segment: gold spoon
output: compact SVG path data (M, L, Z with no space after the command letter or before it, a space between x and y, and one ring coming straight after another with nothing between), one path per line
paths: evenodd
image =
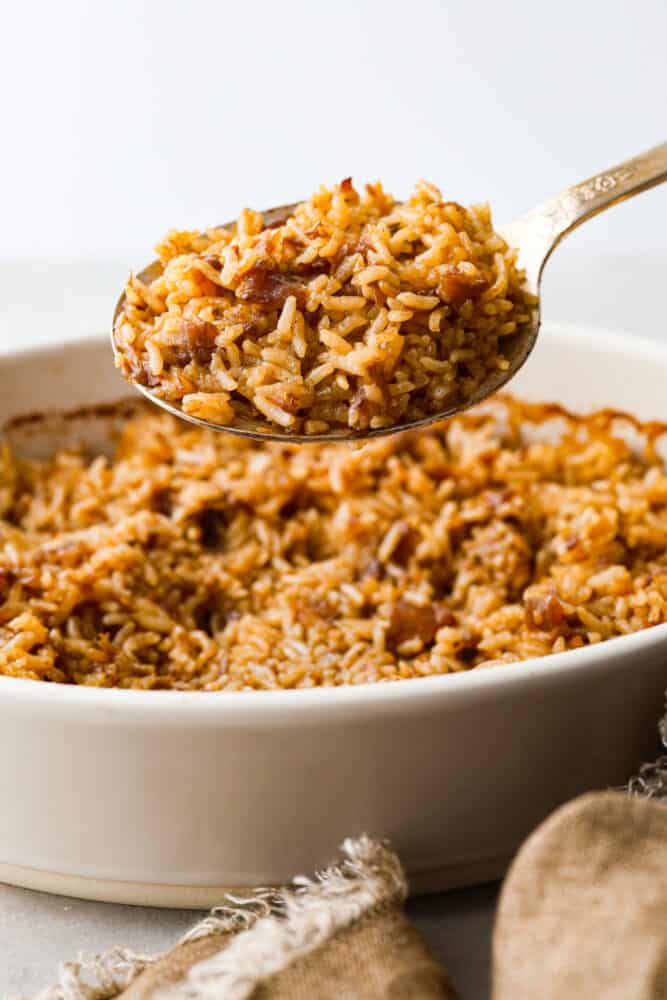
M240 420L230 426L215 424L183 412L179 406L161 398L145 386L136 384L136 388L152 401L176 416L201 426L258 439L297 442L349 441L362 440L426 426L480 402L503 387L517 372L527 359L536 341L540 325L539 291L544 265L559 242L581 224L611 206L667 180L667 142L561 192L498 230L510 246L517 249L519 265L526 271L526 288L539 299L532 323L518 333L503 339L503 353L509 362L507 370L492 373L468 399L421 419L388 427L363 431L341 429L321 434L296 434L281 430L263 420ZM147 284L160 275L163 265L155 261L137 276ZM279 220L295 208L294 204L269 210L264 214L265 224L270 224L272 215ZM114 356L117 352L114 334L115 324L126 300L123 293L115 308L111 337ZM233 222L221 228L233 228Z

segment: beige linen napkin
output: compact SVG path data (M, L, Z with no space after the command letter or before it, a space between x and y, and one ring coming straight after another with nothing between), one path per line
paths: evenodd
M107 954L63 965L59 984L41 994L40 1000L169 1000L303 1000L380 1000L455 1000L456 995L446 972L434 959L424 941L405 916L402 905L408 889L398 857L382 842L363 837L342 844L342 862L311 879L299 876L288 890L260 890L245 898L230 897L168 953L154 957L137 956L124 949L114 949Z
M558 810L525 842L508 874L501 895L493 941L493 1000L561 1000L569 998L616 1000L656 1000L667 997L667 804L631 797L619 792L584 795Z
M250 996L259 1000L339 1000L343 998L405 1000L455 999L455 995L444 969L435 962L418 933L409 923L398 906L389 906L362 917L360 921L338 932L329 940L312 951L297 956L282 969L266 979L256 970L237 984L223 984L215 971L206 972L206 965L224 964L225 949L229 947L229 941L218 935L180 946L158 963L141 974L121 996L125 1000L148 1000L163 993L171 997L225 997Z

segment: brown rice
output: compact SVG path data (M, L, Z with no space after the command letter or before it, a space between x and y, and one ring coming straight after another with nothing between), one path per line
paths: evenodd
M639 427L609 412L585 418L507 398L473 410L427 432L380 440L365 447L263 444L205 431L153 412L127 421L114 460L61 450L48 461L19 460L5 445L0 454L0 673L8 676L108 687L238 690L310 687L421 677L570 650L667 620L667 477L655 446L660 426Z
M363 431L427 417L470 399L492 374L509 367L502 341L530 323L535 300L525 291L515 253L493 229L488 205L466 207L444 200L436 187L422 181L408 200L399 204L377 184L368 186L361 197L348 180L330 190L325 188L280 218L242 211L234 232L217 228L206 233L172 232L157 248L163 272L147 284L134 275L127 283L125 304L115 326L118 365L129 380L148 386L159 396L181 405L185 413L227 426L258 420L270 427L309 434L341 429Z

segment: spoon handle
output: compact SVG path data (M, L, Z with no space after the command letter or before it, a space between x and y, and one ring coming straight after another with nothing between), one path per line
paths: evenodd
M541 204L506 227L504 232L510 243L521 248L521 262L530 277L537 283L543 267L553 250L563 238L584 222L613 205L667 180L667 143L663 143L632 159L595 175L589 179L566 189Z

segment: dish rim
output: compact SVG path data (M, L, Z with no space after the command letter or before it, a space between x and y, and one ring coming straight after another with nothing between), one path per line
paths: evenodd
M451 698L464 698L469 691L489 696L498 687L522 686L528 682L544 688L558 678L568 678L575 672L604 672L620 659L664 640L667 647L667 623L661 623L634 633L616 637L582 648L489 667L482 666L466 671L389 681L371 681L355 684L278 690L218 691L147 691L114 687L108 688L39 681L0 675L0 699L61 709L92 708L112 710L95 721L116 720L120 709L123 715L150 712L153 717L170 718L197 714L209 719L229 710L238 721L247 721L261 710L261 717L285 714L285 710L311 716L314 710L395 705L398 698L405 706L449 694ZM599 344L625 355L632 354L667 365L667 346L643 336L608 328L548 321L541 330L542 336L553 334L564 339L583 340ZM26 359L31 356L56 354L60 350L76 350L107 342L106 335L94 334L53 345L21 346L0 350L1 359Z

